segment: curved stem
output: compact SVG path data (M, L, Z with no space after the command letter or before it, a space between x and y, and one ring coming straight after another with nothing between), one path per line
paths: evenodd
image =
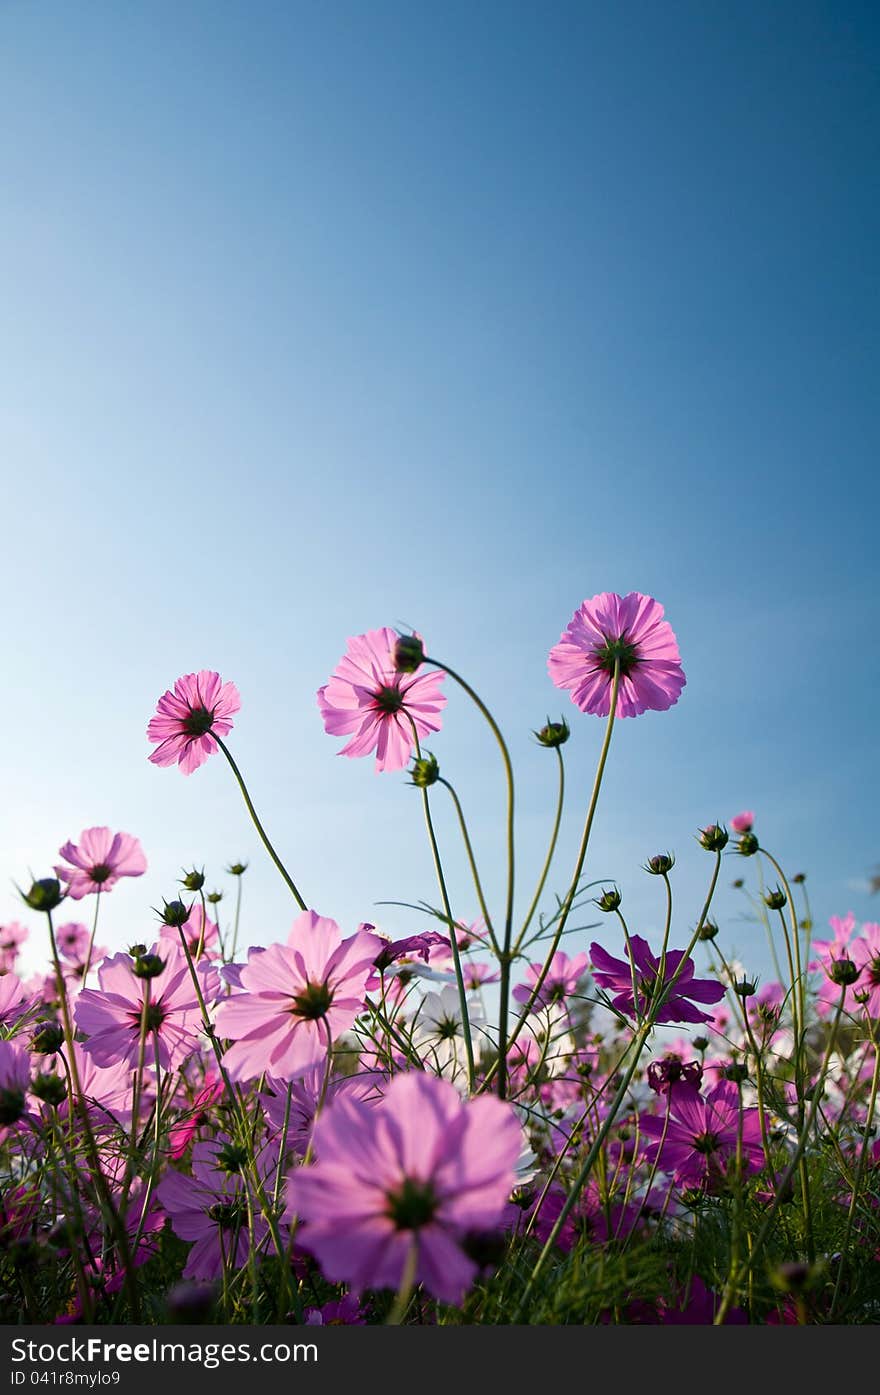
M223 752L234 774L255 827L266 849L288 887L301 910L306 911L308 907L271 843L260 821L252 802L242 775L230 751L223 741L216 733L212 732L212 737Z
M97 927L101 896L100 884L96 893L95 908L83 973L83 986L86 983L91 962L94 946Z

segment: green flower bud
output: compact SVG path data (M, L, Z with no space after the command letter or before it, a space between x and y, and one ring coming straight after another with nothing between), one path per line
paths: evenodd
M164 903L162 912L156 911L160 919L166 925L178 928L186 923L191 912L191 906L187 907L181 900L175 900Z
M249 864L246 862L236 862L227 867L227 872L232 875L237 876L242 876L247 869Z
M722 1069L721 1074L725 1080L735 1083L741 1083L748 1078L748 1068L743 1062L732 1062Z
M700 929L698 938L702 941L712 941L717 937L719 930L718 924L709 919L706 919Z
M52 912L64 899L64 894L61 889L60 882L54 878L45 878L34 882L28 892L20 892L25 903L32 909L39 912Z
M535 737L542 746L549 748L558 748L567 742L570 736L570 729L564 718L557 722L552 722L548 716L547 723L539 730L534 732Z
M396 672L412 674L423 664L425 656L423 643L419 635L412 634L398 636L393 653Z
M621 903L621 892L616 888L612 888L603 891L601 895L594 900L594 904L602 911L606 913L610 913L616 911L619 907Z
M439 777L439 765L435 757L428 751L423 756L414 759L410 772L411 778L410 783L419 789L426 789L435 783Z
M31 1087L33 1093L42 1101L52 1106L57 1106L67 1098L67 1086L65 1080L56 1074L39 1074L33 1081Z
M216 905L223 899L223 895L222 891L214 891L207 894L206 899L209 904Z
M53 1054L59 1050L64 1040L64 1029L58 1021L50 1020L39 1024L36 1028L30 1042L30 1049L37 1054L48 1055Z
M757 988L757 982L744 978L734 981L732 986L735 993L744 1000L755 995Z
M771 890L767 890L764 895L763 899L767 907L772 910L780 910L784 908L787 903L787 898L779 887Z
M745 856L751 856L757 853L759 849L759 843L755 834L751 832L747 832L742 834L735 848L739 854Z
M724 849L730 839L727 829L722 825L712 824L699 831L697 836L701 846L708 851L718 852Z
M650 858L645 866L645 870L653 875L665 875L669 873L674 865L675 859L671 853L665 853L656 855Z
M826 969L829 978L838 986L847 987L855 983L859 977L860 970L853 961L845 957L833 961Z
M155 954L142 954L134 958L132 969L135 976L141 979L152 979L157 977L163 972L166 962Z
M5 1126L12 1125L20 1119L25 1110L25 1097L23 1091L13 1088L0 1088L0 1125Z
M204 868L200 873L194 869L190 872L185 872L180 884L187 890L195 892L199 891L203 888L205 879L204 874Z

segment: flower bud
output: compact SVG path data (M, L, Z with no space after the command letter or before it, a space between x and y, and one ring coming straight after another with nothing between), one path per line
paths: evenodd
M848 987L856 982L860 974L860 970L851 959L844 957L833 961L830 965L826 967L826 973L833 983L839 986Z
M779 887L771 890L769 888L765 893L763 899L767 907L772 910L780 910L784 908L787 903L786 896Z
M209 904L216 905L223 899L223 895L222 891L214 891L207 894L206 899Z
M570 734L570 729L564 718L557 722L551 722L548 716L547 723L539 730L534 732L535 737L542 746L549 748L555 748L560 747L568 741Z
M410 783L419 789L426 789L435 783L439 777L439 765L436 759L429 751L422 756L414 759L410 772L411 778Z
M692 1039L692 1044L695 1050L701 1053L705 1052L709 1046L709 1040L703 1036L699 1036Z
M706 919L700 928L698 937L700 941L711 941L715 939L719 932L719 927L713 920Z
M62 1025L53 1019L39 1024L36 1028L30 1042L30 1050L36 1054L47 1055L56 1053L62 1045L64 1040L64 1031Z
M396 671L400 673L414 673L424 661L425 655L422 638L415 634L398 636L393 651L393 658Z
M230 1143L221 1148L217 1154L217 1165L229 1174L242 1173L247 1163L247 1150L238 1145Z
M132 958L137 958L147 953L147 946L142 943L136 943L129 947L128 952Z
M732 1062L722 1068L721 1074L724 1080L736 1083L741 1083L748 1078L748 1067L742 1062Z
M61 903L64 898L60 883L56 878L45 878L34 882L27 893L21 892L22 897L26 904L32 909L39 912L51 912Z
M191 912L191 907L187 907L181 900L174 900L170 902L164 902L163 910L157 913L161 921L166 925L178 928L184 925L188 919Z
M743 888L745 884L743 878L736 878L731 884L733 888L738 890Z
M65 1080L58 1075L54 1074L40 1074L36 1076L31 1085L32 1092L42 1101L52 1106L57 1106L67 1098L67 1086Z
M205 879L204 874L204 869L200 872L194 869L189 872L185 872L183 878L180 879L181 885L187 890L195 892L199 891L203 888Z
M805 883L806 879L806 874L799 872L792 877L793 884L801 885Z
M164 970L166 962L155 954L146 953L136 956L133 961L132 971L138 979L152 979L158 977Z
M604 892L599 897L595 899L594 903L602 912L609 913L616 911L619 907L621 903L621 893L616 887L602 891Z
M736 846L737 851L740 855L747 856L751 856L757 853L759 849L759 843L755 834L751 832L747 832L742 834Z
M247 869L249 864L246 862L237 862L228 866L226 870L230 874L236 876L242 876Z
M665 875L669 873L674 865L675 859L671 853L665 853L656 855L650 858L645 866L645 870L653 875Z
M734 991L738 996L744 1000L755 995L757 988L757 982L744 978L735 980L732 985Z
M698 838L701 846L708 851L719 852L724 849L729 840L729 835L727 830L723 825L711 824L699 831Z

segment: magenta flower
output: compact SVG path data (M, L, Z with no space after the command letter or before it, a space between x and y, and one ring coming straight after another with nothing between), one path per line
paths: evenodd
M321 1116L316 1127L317 1163L291 1171L287 1184L287 1215L304 1221L297 1240L316 1257L326 1278L355 1288L398 1288L411 1252L416 1249L416 1280L441 1301L460 1302L478 1271L460 1245L467 1233L498 1228L516 1180L514 1166L522 1147L522 1133L512 1107L486 1095L465 1103L452 1084L415 1070L394 1076L381 1103L372 1108L348 1096L339 1097Z
M295 1079L326 1058L332 1040L349 1028L364 1005L364 998L382 942L378 937L363 930L344 940L336 922L307 910L295 920L286 945L274 944L263 950L251 950L239 977L243 990L222 1002L217 1015L218 1034L233 1041L223 1060L233 1080L246 1081L265 1073L283 1080Z
M564 952L558 951L553 957L547 974L532 1008L535 1012L553 1003L558 1003L576 994L589 967L586 952L571 958ZM514 988L514 999L523 1004L529 1003L536 984L543 968L542 964L532 963L525 972L526 982Z
M233 1272L246 1264L250 1248L248 1193L241 1172L243 1161L242 1152L223 1134L209 1141L196 1143L193 1148L191 1177L170 1168L156 1189L158 1201L170 1217L173 1231L181 1238L194 1243L183 1271L183 1278L214 1279L222 1273L226 1258ZM252 1197L254 1244L258 1247L266 1237L268 1229L257 1201ZM266 1180L277 1155L266 1149L257 1160L258 1169Z
M657 1141L649 1144L644 1154L650 1167L656 1162L661 1171L673 1174L677 1184L683 1187L698 1187L719 1181L736 1157L740 1124L739 1092L733 1082L721 1081L704 1099L694 1086L684 1083L674 1086L667 1096L668 1115L641 1115L639 1121L640 1134ZM742 1111L742 1152L744 1171L758 1171L765 1162L757 1108L747 1108Z
M123 952L105 959L98 971L100 989L85 989L79 994L75 1009L76 1026L85 1035L84 1050L93 1056L97 1065L105 1068L123 1060L136 1067L146 986L150 985L147 1011L148 1044L152 1043L153 1033L157 1037L160 1067L167 1070L177 1067L198 1046L201 1023L200 1008L183 950L162 942L150 951L165 960L165 967L157 977L147 980L135 976L131 957ZM203 960L197 967L204 998L208 1004L218 996L220 987L218 974Z
M325 1088L325 1068L323 1064L309 1069L301 1079L291 1083L270 1079L266 1080L266 1092L260 1095L260 1103L272 1137L279 1142L287 1124L286 1149L304 1155L312 1139L322 1097L326 1107L341 1095L347 1095L368 1104L375 1104L380 1098L387 1079L379 1073L361 1070L356 1074L332 1079Z
M584 712L602 716L609 714L615 661L619 661L621 678L616 713L618 717L632 717L650 710L666 710L676 703L686 682L675 636L664 616L664 608L654 599L633 591L624 597L611 593L601 593L582 603L556 645L550 651L547 668L556 687L571 690L572 701Z
M862 925L861 933L850 942L849 956L860 972L860 977L848 994L853 1004L862 1007L867 1017L875 1021L880 1020L880 923L869 922Z
M751 832L755 821L755 815L754 811L746 810L735 816L730 819L730 827L736 832L742 834Z
M59 865L54 868L57 878L66 883L67 894L75 901L89 894L109 891L122 876L140 876L147 870L147 862L138 839L127 833L112 833L108 827L100 826L82 830L79 846L69 841L59 849L59 854L69 866Z
M148 740L159 743L148 759L161 767L178 763L183 773L188 776L218 749L212 732L221 737L227 735L233 726L231 718L241 707L240 696L235 685L230 682L223 683L215 671L203 670L196 674L184 675L175 682L173 693L169 689L157 702L157 714L150 720L147 730Z
M164 925L160 932L160 941L170 942L179 946L181 942L181 929L191 954L195 957L201 944L201 953L210 959L219 957L219 925L206 915L200 903L194 903L187 919L181 927Z
M447 701L440 688L444 674L433 671L422 675L398 672L395 667L394 651L398 636L388 627L348 639L348 650L326 684L318 690L318 702L326 732L333 735L351 735L351 739L338 753L354 757L365 756L376 750L376 771L403 769L409 761L414 745L413 726L420 740L441 728L439 714Z
M715 1004L725 996L724 985L715 980L695 979L693 961L685 958L684 951L668 951L665 959L663 983L668 985L684 959L684 965L673 987L654 1019L657 1023L672 1022L704 1023L713 1021L712 1015L701 1012L693 1003ZM615 996L611 998L613 1008L626 1015L635 1015L632 965L628 962L614 958L596 943L590 946L595 982ZM640 1014L646 1015L656 990L661 960L652 954L647 941L637 935L631 935L630 940Z

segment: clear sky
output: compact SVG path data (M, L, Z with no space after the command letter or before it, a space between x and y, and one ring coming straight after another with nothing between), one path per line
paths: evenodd
M620 884L633 928L657 933L663 889L639 867L656 850L676 851L676 944L696 918L711 860L692 839L696 826L752 806L763 842L809 881L817 922L839 912L880 919L866 879L879 859L877 714L880 19L872 2L718 3L331 0L152 0L145 4L0 1L0 450L5 671L1 694L0 919L37 920L19 906L11 881L48 873L60 843L99 822L140 836L150 873L108 897L100 940L116 948L150 936L151 911L186 865L206 863L209 885L230 886L223 864L244 856L246 937L260 944L285 936L295 908L259 846L221 757L188 778L148 764L145 728L158 696L180 673L210 666L239 685L243 706L230 739L267 826L311 905L351 928L363 918L403 932L425 922L377 901L436 899L417 792L364 761L337 760L314 699L352 634L384 624L410 624L481 690L507 732L520 779L521 904L527 904L552 815L554 761L529 735L549 714L570 716L568 813L555 888L565 889L603 729L550 685L545 656L584 596L637 588L661 599L678 638L689 683L677 708L618 725L587 869ZM493 898L500 894L502 784L497 752L475 714L456 694L433 748L465 804ZM717 909L728 948L766 975L766 950L728 885L745 864L728 861ZM437 810L457 915L477 914L448 810Z

